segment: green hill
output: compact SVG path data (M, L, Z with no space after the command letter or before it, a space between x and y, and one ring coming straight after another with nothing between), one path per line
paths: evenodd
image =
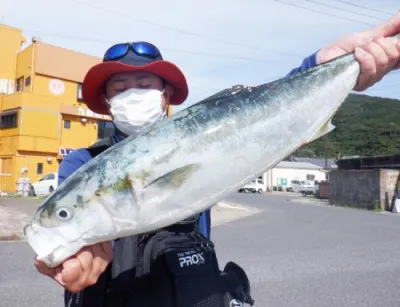
M336 158L348 155L354 155L367 156L396 154L400 153L400 101L398 100L355 94L350 94L344 103L335 115L332 122L337 128L327 135L307 145L293 154L293 156L306 157L325 157L325 151L327 157Z

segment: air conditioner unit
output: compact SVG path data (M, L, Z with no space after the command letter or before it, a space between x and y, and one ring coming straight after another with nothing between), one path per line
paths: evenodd
M32 43L39 42L41 41L40 37L34 36L32 38Z

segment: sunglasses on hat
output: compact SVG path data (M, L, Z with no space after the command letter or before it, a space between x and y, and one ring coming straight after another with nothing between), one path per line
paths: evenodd
M131 43L123 43L117 44L109 48L106 52L103 58L103 61L115 61L127 55L130 50L134 52L136 55L148 58L154 60L158 59L162 61L162 55L157 47L147 42L133 42Z

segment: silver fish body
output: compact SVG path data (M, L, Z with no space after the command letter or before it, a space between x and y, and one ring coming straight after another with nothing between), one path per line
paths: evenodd
M60 185L56 191L45 200L25 230L28 242L41 260L54 267L86 245L150 231L175 223L207 209L251 180L271 168L302 145L331 131L330 120L355 85L360 69L352 53L301 73L269 83L206 99L152 126L135 137L130 137L107 150L83 166Z

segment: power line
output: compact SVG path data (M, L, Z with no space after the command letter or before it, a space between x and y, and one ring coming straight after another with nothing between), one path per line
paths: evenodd
M70 1L105 12L109 13L125 18L154 26L165 29L181 33L187 35L195 36L227 44L248 48L253 50L257 50L270 53L277 53L277 54L293 56L297 57L301 57L301 55L287 52L283 52L275 50L269 49L260 48L259 46L255 46L236 42L226 40L213 36L200 33L193 32L181 29L166 25L161 24L151 21L138 18L136 16L124 14L124 13L116 11L90 3L85 1L77 0L70 0Z
M331 0L334 1L350 5L356 7L361 8L372 11L384 14L389 16L393 16L394 15L388 12L372 8L367 7L362 5L347 1L341 0Z
M361 13L335 6L334 6L327 4L321 3L317 1L313 0L303 0L305 1L317 4L317 5L324 6L330 8L336 9L341 11L354 14L360 16L367 17L379 20L386 20L386 19L370 15Z
M189 54L194 55L207 56L211 57L227 59L242 60L254 62L258 62L270 64L275 63L281 63L284 61L269 61L256 58L246 57L234 56L219 54L192 51L188 50L184 50L161 47L160 45L160 49L175 52ZM35 31L41 33L46 36L51 36L64 39L69 39L73 40L89 42L93 42L111 45L117 43L115 42L107 41L93 38L85 37L81 37L68 35L58 34L50 32L45 32L38 30L40 31ZM26 32L34 32L28 30Z
M344 17L339 15L333 14L318 10L306 7L301 6L291 3L279 0L271 0L273 1L285 4L289 6L293 6L294 7L299 8L310 11L319 13L325 15L342 19L344 20L353 22L370 26L374 26L376 25L372 24L356 20L349 18Z

